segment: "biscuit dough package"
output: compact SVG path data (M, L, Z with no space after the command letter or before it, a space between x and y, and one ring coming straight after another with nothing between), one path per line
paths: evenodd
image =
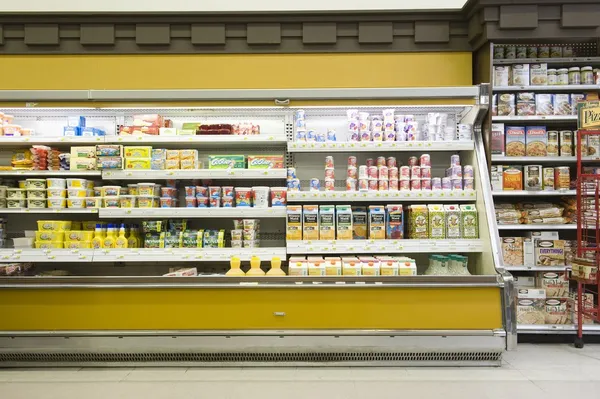
M319 240L319 210L318 205L304 205L302 212L303 240Z

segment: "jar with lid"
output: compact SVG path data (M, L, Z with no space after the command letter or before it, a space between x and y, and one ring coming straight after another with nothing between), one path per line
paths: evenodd
M593 85L595 82L594 74L593 72L593 68L590 66L586 66L581 68L581 84L588 85Z
M581 75L580 68L578 67L570 67L569 70L568 75L568 79L569 85L577 85L581 84Z
M557 85L558 83L557 74L557 70L555 69L548 69L547 72L548 79L547 80L547 84L550 85Z
M560 85L568 85L569 83L568 69L566 68L562 68L557 70L557 84Z

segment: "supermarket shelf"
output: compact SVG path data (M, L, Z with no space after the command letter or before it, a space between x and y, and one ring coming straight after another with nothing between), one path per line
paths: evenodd
M570 65L575 66L589 66L600 65L600 57L578 57L564 58L532 58L510 59L497 59L493 60L493 65L503 65L541 63L545 63L549 66L554 65L562 65L566 66Z
M562 272L566 270L572 268L569 266L528 266L522 265L524 266L504 266L505 270L510 271L508 272L519 271L558 271Z
M520 157L514 156L508 156L492 155L492 162L503 162L512 163L523 162L536 164L547 163L551 163L555 164L560 163L573 163L577 162L577 156L554 156L538 157L524 156ZM592 161L591 157L589 160Z
M178 217L192 218L229 217L275 218L284 218L286 215L286 207L255 208L251 207L215 208L192 208L181 207L177 208L101 208L99 211L99 218L148 218L157 217L161 218Z
M93 145L105 143L105 137L103 136L88 137L72 136L49 137L43 136L32 136L12 137L0 136L0 145L5 146L20 146L37 144L56 145Z
M520 190L516 191L492 191L492 195L496 197L502 197L525 196L537 197L550 196L574 196L577 194L576 190L564 190L542 191L531 191Z
M545 225L539 224L514 224L506 225L498 224L498 230L524 230L528 231L549 230L577 230L577 224L560 224L556 225L556 224L551 225L549 224Z
M166 262L189 261L197 262L204 261L227 261L233 256L239 256L241 260L247 261L253 256L257 256L264 260L270 259L276 256L284 259L286 255L286 248L200 248L196 249L178 248L166 249L102 249L98 250L88 249L50 249L46 250L38 249L0 249L0 261L41 262L54 262L58 263L71 262Z
M520 334L576 334L577 330L576 326L572 324L566 325L517 325L517 332ZM587 324L583 326L583 332L587 334L594 334L592 335L600 334L600 324Z
M551 115L547 116L537 115L535 116L492 116L492 122L553 122L572 121L577 122L577 115Z
M209 179L213 178L230 179L285 179L287 175L286 169L200 169L198 170L106 170L102 172L102 179L127 180L149 180L172 179Z
M0 208L0 214L61 214L98 214L98 208L85 208L81 209L65 208L60 209L48 208Z
M91 170L93 171L72 171L62 170L58 171L38 170L12 170L8 171L4 170L0 172L0 177L11 176L39 177L49 177L53 176L64 177L97 177L101 176L101 171Z
M295 152L371 152L394 151L413 151L417 150L438 151L449 151L474 150L474 141L417 141L395 142L333 142L329 143L315 142L292 142L288 143L288 152Z
M458 190L454 191L448 190L419 190L417 191L371 191L367 192L347 191L310 191L288 192L287 197L288 202L343 201L349 201L353 202L386 200L393 201L472 201L476 200L476 190Z
M483 252L483 240L477 239L435 240L407 239L401 239L399 240L318 240L287 241L287 254L325 253L346 254L362 253L379 254L410 253L451 253Z
M493 88L494 92L507 92L530 91L551 91L549 92L562 91L578 92L587 91L596 91L600 90L600 85L554 85L538 86L533 85L529 86L497 86Z
M287 141L283 131L281 135L269 135L265 134L257 135L207 135L185 136L155 136L151 135L139 136L105 136L105 143L117 143L128 144L132 143L153 145L152 144L170 145L183 144L192 146L196 144L204 147L206 146L237 145L284 145Z

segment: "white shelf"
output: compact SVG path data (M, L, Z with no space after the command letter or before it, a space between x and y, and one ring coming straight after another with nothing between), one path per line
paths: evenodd
M577 115L550 115L548 116L537 115L533 116L493 116L492 119L493 122L552 122L573 121L577 122Z
M288 202L343 201L349 202L372 201L384 200L387 201L472 201L476 200L476 190L457 190L453 191L449 190L419 190L417 191L371 191L367 192L347 191L310 191L288 192L287 197Z
M497 86L493 87L493 92L506 92L529 91L534 91L532 92L541 91L548 91L552 92L557 91L568 91L578 93L576 92L589 91L595 91L600 90L600 85L556 85L536 86L532 85L530 86Z
M558 164L562 162L565 163L573 163L577 162L577 156L554 156L538 157L524 156L520 157L514 156L508 156L492 155L492 162L500 162L515 163L520 162L536 164L537 163L553 163Z
M106 136L105 143L134 144L145 144L150 145L154 144L167 145L183 144L192 146L196 145L201 146L242 145L284 145L287 141L284 134L278 135L272 135L263 134L259 135L212 135L178 136L155 136L151 135L141 136Z
M541 224L521 224L513 225L515 224L507 225L498 224L498 230L524 230L528 231L549 230L577 230L577 224L561 224L557 225Z
M574 324L558 325L525 325L521 324L517 326L517 332L520 334L576 334L577 328ZM582 329L584 333L593 335L600 334L600 324L585 324Z
M192 208L178 207L176 208L101 208L99 211L99 218L151 218L155 217L162 218L178 217L193 218L208 218L213 217L217 218L234 217L263 218L284 218L286 215L286 207L255 208L251 207L215 208Z
M258 256L265 262L275 256L285 259L286 255L286 248L276 247L272 248L202 248L192 249L188 248L156 249L102 249L98 250L88 249L50 249L46 250L40 249L0 249L0 261L11 262L49 262L54 263L77 262L167 262L189 261L193 262L212 261L227 261L233 256L239 256L241 260L248 261L253 256Z
M90 171L70 171L64 170L57 171L39 170L12 170L10 171L0 171L0 177L11 176L38 177L53 177L51 176L60 177L97 177L101 176L101 172L96 170Z
M522 265L524 266L504 266L505 270L510 272L515 271L533 271L531 272L546 271L550 272L553 271L558 271L563 272L566 270L571 268L571 266L528 266Z
M407 239L401 239L397 240L317 240L287 241L287 254L306 254L321 253L344 254L387 254L410 253L453 253L482 252L484 247L483 240L477 239L435 240Z
M492 195L496 197L529 196L533 197L556 196L574 196L577 194L576 190L564 190L542 191L533 191L517 190L515 191L492 191Z
M286 169L200 169L198 170L105 170L102 174L102 179L123 180L150 180L173 179L211 179L215 178L224 179L284 179L288 176Z
M374 152L397 151L414 151L418 150L431 151L449 151L474 150L474 141L417 141L395 142L388 142L383 141L379 142L333 142L329 143L317 142L292 142L288 143L288 152Z
M52 208L0 208L0 214L60 214L58 215L66 214L97 214L99 209L95 208L74 209L68 208L56 209Z
M93 145L105 143L105 137L103 136L86 137L76 136L61 136L57 137L43 136L30 136L12 137L0 136L0 146L23 146L39 144L52 145Z

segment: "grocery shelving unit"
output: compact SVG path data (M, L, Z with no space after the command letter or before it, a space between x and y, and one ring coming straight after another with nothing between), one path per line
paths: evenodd
M159 101L245 99L392 99L418 101L422 99L463 99L466 105L351 106L376 113L387 107L420 117L428 112L448 112L450 124L468 123L474 126L474 140L462 142L367 143L301 144L294 141L294 113L299 107L152 108L9 109L15 118L58 126L67 114L84 115L92 120L117 126L134 113L158 113L177 120L260 120L261 138L146 137L140 138L102 137L99 143L138 143L176 148L196 148L203 152L285 153L286 167L296 167L304 191L288 192L288 203L468 203L477 206L480 239L420 240L284 241L285 208L174 208L89 210L98 219L147 219L182 218L228 224L232 218L259 218L266 238L261 248L74 250L1 249L0 259L12 262L33 262L48 266L59 265L79 272L80 276L0 278L0 363L14 365L28 359L116 363L126 351L138 361L146 359L193 361L213 356L217 363L232 364L225 354L269 364L277 361L275 354L285 352L286 364L308 360L336 362L342 355L362 364L399 364L416 361L425 364L499 364L501 352L515 344L513 278L499 265L499 250L486 161L481 134L481 121L487 110L485 85L459 88L234 90L84 91L87 100L110 101ZM233 254L247 262L253 254L266 261L273 257L320 254L404 254L412 256L429 253L458 253L468 255L472 276L362 276L305 276L237 278L212 275L184 278L157 277L156 271L177 264L193 265L221 274ZM375 154L394 154L402 160L412 154L430 153L436 168L442 168L452 154L459 154L464 164L474 165L474 190L415 192L345 192L342 181L336 181L336 191L309 192L305 180L323 175L323 157L333 153L337 163L350 153L364 158ZM206 179L241 182L250 185L283 185L286 170L202 170L93 172L96 179L107 181L146 181ZM302 108L316 127L344 125L346 107L314 106ZM10 96L47 99L67 95L62 92L27 93L0 93L0 99ZM39 140L52 145L80 145L79 141L32 137L21 142L27 146ZM60 218L86 218L87 209L56 212ZM10 227L13 215L36 215L35 210L6 211ZM26 295L30 318L21 318ZM55 303L58 307L50 319L44 316ZM31 349L32 335L36 341L35 349ZM44 210L44 218L55 211Z

